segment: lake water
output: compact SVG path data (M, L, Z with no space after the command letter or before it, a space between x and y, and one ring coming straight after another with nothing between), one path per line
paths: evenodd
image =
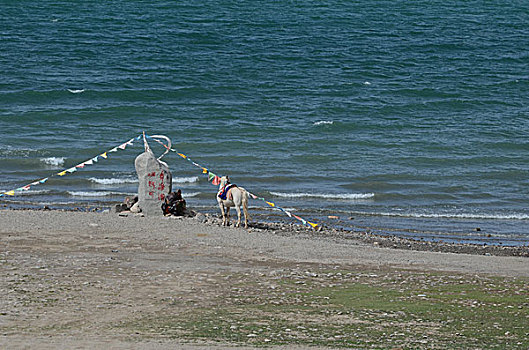
M522 1L380 1L277 2L185 1L44 2L6 0L0 4L0 130L0 190L8 191L49 176L113 148L142 133L167 135L173 140L174 148L218 174L229 174L233 182L309 220L361 230L434 239L526 245L529 241L529 72L529 3ZM143 150L140 142L65 177L53 176L45 183L0 199L0 204L10 207L109 207L137 189L133 160ZM208 211L216 211L215 190L198 168L171 152L165 159L173 171L175 187L181 188L189 206ZM259 201L251 201L252 211L273 220L292 220ZM327 219L328 215L340 216L340 220ZM156 154L163 150L154 144Z

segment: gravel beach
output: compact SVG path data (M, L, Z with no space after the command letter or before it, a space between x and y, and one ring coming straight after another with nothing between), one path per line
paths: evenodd
M500 248L484 251L482 247L464 247L414 242L327 229L312 231L293 225L255 224L249 229L219 226L217 218L200 214L193 218L167 217L145 217L135 214L18 210L1 210L0 215L0 294L0 348L86 348L91 347L155 349L162 348L231 348L232 344L187 341L177 338L146 336L130 330L127 325L140 316L164 314L172 307L174 313L212 306L234 285L236 277L241 284L246 278L259 280L259 285L276 281L286 274L293 275L325 270L386 271L410 271L518 278L529 278L528 247Z

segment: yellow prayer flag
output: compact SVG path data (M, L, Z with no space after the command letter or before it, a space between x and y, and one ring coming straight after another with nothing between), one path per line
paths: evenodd
M270 202L266 201L267 204L273 207L275 207L275 204Z
M187 158L187 156L183 154L179 153L177 153L178 155L185 159Z
M5 192L6 195L13 196L15 195L15 191L14 190L10 190L12 191Z
M307 221L308 225L309 224L314 228L318 227L319 225L318 224Z
M63 176L66 175L66 170L63 171L56 174L59 176Z
M104 152L104 153L99 156L102 156L103 158L107 158L107 152Z

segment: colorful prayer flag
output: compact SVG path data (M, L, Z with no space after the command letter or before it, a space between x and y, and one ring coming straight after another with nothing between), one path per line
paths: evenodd
M212 182L213 185L220 185L221 179L220 177L215 175L215 176Z

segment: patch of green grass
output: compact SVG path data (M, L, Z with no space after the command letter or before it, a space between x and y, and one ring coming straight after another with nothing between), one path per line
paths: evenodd
M301 280L286 276L274 289L259 287L255 280L248 280L249 289L242 294L239 286L236 294L223 296L213 308L196 307L181 314L165 314L143 318L122 326L146 336L160 336L191 340L204 340L261 346L298 344L337 347L420 348L452 348L529 349L529 296L528 281L496 278L484 278L405 272L395 277L394 273L372 277L350 273L349 277L321 276Z

